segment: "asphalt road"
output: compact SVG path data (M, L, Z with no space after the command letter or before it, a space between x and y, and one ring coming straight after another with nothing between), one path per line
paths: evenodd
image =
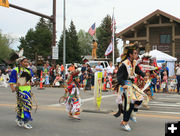
M37 90L36 88L32 88L38 102L39 107L37 113L32 110L33 121L32 123L33 129L29 130L16 126L15 119L15 105L16 101L15 94L11 92L9 88L2 88L1 86L0 91L0 136L72 136L111 136L109 135L118 136L165 136L165 122L172 121L180 121L180 95L174 94L162 94L164 93L155 94L155 99L149 103L151 109L147 110L142 107L137 115L137 123L131 122L130 120L130 125L132 129L132 132L127 132L121 129L120 125L121 117L117 119L112 116L112 115L117 109L115 102L116 96L113 92L104 92L102 102L101 109L102 113L94 113L95 109L93 98L93 91L88 91L80 93L83 100L82 111L92 111L90 112L81 112L81 121L70 119L68 118L67 113L64 106L58 104L58 98L64 94L63 89L57 88L47 88L44 90Z

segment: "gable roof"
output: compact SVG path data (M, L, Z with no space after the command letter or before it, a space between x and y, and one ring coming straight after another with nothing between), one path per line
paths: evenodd
M158 14L159 14L171 19L172 20L176 21L176 22L180 23L180 19L176 17L162 11L158 9L159 10L157 10L150 14L146 16L140 20L133 24L128 27L117 34L117 38L118 37L121 35L125 33L131 29L141 24L145 21Z

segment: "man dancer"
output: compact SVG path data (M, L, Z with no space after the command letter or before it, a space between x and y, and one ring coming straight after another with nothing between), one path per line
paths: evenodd
M32 120L31 115L32 103L31 94L32 96L31 89L31 79L33 75L32 71L26 67L28 67L28 62L27 58L23 57L22 57L18 59L19 65L19 66L14 68L11 73L9 83L10 83L10 87L12 91L12 92L16 92L17 96L17 117L16 122L18 126L23 127L27 129L31 129L32 127L28 122Z
M138 97L131 87L133 82L134 82L135 74L141 75L143 78L145 75L140 69L136 63L137 54L136 47L134 44L129 44L131 45L126 45L124 48L124 50L122 58L122 63L119 68L117 74L118 85L120 85L119 93L121 97L122 95L123 97L123 99L119 100L119 104L118 107L121 108L122 108L121 104L122 105L123 104L123 120L121 123L122 128L128 131L132 130L131 129L128 123L128 122L130 118L131 114L135 107L135 105L140 105L140 103L138 102L134 102L138 100ZM122 111L121 109L120 111Z

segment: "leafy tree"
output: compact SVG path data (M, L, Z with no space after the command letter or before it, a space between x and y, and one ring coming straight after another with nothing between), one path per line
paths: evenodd
M92 47L91 48L92 41L92 37L88 34L90 33L85 32L84 30L80 30L78 33L78 40L81 52L83 53L81 54L85 56L86 55L91 55Z
M2 63L2 61L9 58L9 56L13 50L9 47L11 43L12 45L13 42L13 38L10 37L10 36L2 34L0 30L0 63Z
M31 60L37 59L37 55L41 55L42 56L46 59L49 56L51 56L52 34L51 26L50 22L47 22L44 18L40 18L40 20L37 24L34 30L33 28L32 28L28 30L28 31L25 37L21 37L20 40L20 46L18 47L19 49L24 48L24 55L30 59L33 59Z

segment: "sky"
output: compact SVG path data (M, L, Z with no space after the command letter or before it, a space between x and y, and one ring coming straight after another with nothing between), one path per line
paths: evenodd
M70 21L73 20L78 32L81 28L87 32L91 25L95 22L97 28L102 22L103 18L108 15L112 16L113 12L114 7L114 14L116 21L116 26L117 28L116 33L118 33L130 25L136 22L151 13L158 9L159 9L176 17L180 18L180 7L179 9L180 1L178 0L66 0L66 27L69 28ZM15 42L10 46L16 50L19 43L19 37L25 36L27 32L30 28L34 28L39 20L39 16L34 15L12 8L0 7L1 18L0 21L0 29L3 34L8 34L15 38ZM53 0L9 0L9 3L16 5L42 13L51 16L52 14L52 6ZM57 30L57 41L58 41L63 29L63 0L57 0ZM117 48L121 49L122 43L120 40Z

